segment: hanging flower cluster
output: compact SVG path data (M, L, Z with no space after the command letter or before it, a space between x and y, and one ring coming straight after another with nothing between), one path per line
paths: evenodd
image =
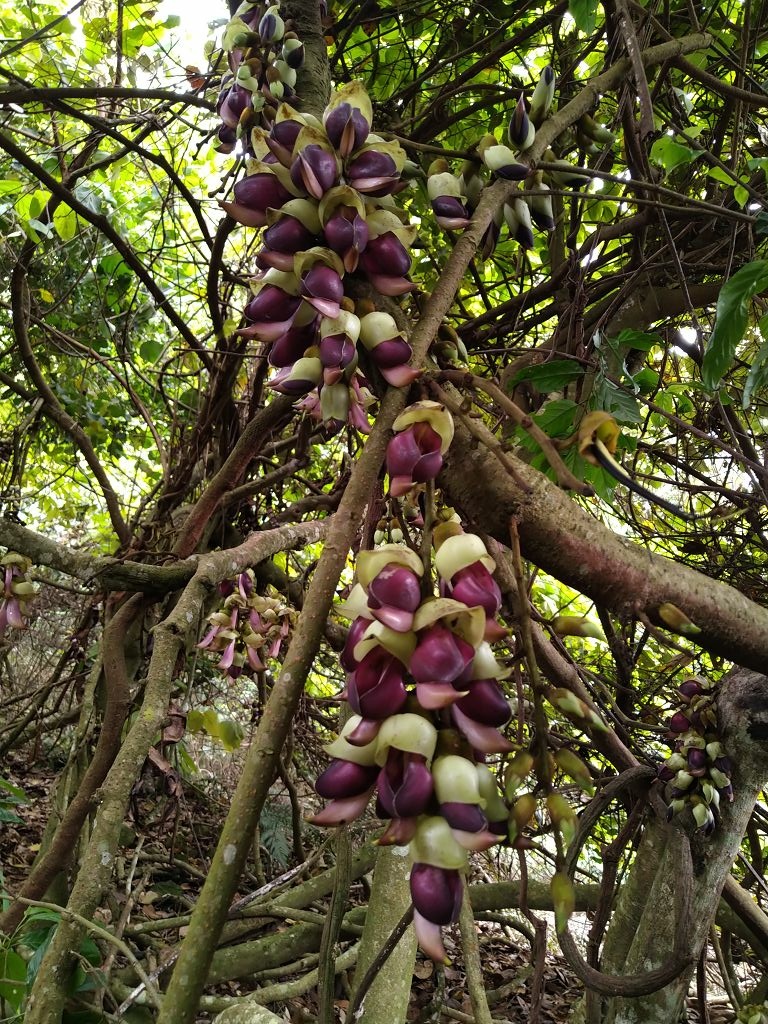
M280 15L280 4L269 5L245 1L239 8L225 29L222 46L227 53L229 73L224 76L216 110L222 121L217 133L217 150L226 153L232 152L239 140L246 153L250 147L250 134L259 117L268 124L273 121L278 102L294 97L298 70L304 63L304 47L296 34Z
M669 784L669 819L689 807L698 826L708 836L716 826L714 812L718 810L721 798L733 801L733 788L731 782L732 765L729 757L724 752L717 729L715 684L700 675L684 681L677 690L684 707L674 713L668 723L675 750L659 770L659 777Z
M391 543L358 553L356 585L339 610L353 621L340 659L347 676L345 695L353 712L338 738L326 748L333 760L316 782L317 793L330 803L312 820L319 825L338 825L358 818L375 792L377 815L390 821L379 843L409 845L413 863L411 879L415 929L422 949L436 960L445 960L440 928L457 919L463 891L461 873L467 866L467 851L485 849L507 837L509 811L484 757L513 749L501 731L512 712L499 682L509 674L496 659L489 642L507 634L497 621L502 596L493 576L495 564L479 536L465 533L455 519L440 522L433 533L437 595L420 556L411 548ZM453 429L448 412L436 403L426 402L410 407L396 424L395 455L388 454L389 467L402 447L414 456L401 478L418 483L437 475L441 447L448 448Z
M434 401L424 400L412 404L397 417L393 424L394 438L387 444L386 465L390 480L390 494L394 497L402 497L417 485L434 480L442 469L443 457L453 440L454 428L452 417L445 407Z
M372 104L361 83L355 81L334 92L321 120L280 103L270 130L255 127L249 135L253 154L248 176L235 184L233 201L222 204L230 215L244 225L265 228L256 261L260 271L251 286L253 295L244 312L249 325L240 333L270 345L269 362L278 372L269 385L278 392L305 398L303 409L336 426L349 421L359 430L368 431L366 410L372 399L358 365L358 342L387 381L397 387L409 385L419 373L407 366L413 351L391 315L345 295L345 281L353 273L367 279L379 293L397 297L412 290L410 248L417 232L392 199L406 184L402 177L406 155L399 145L371 134Z
M523 248L532 248L534 244L533 225L544 231L554 230L554 219L550 192L540 171L532 174L528 166L519 162L517 154L529 149L535 138L536 128L546 117L554 97L555 75L551 67L546 66L533 93L529 109L522 93L514 110L507 132L510 145L499 144L494 135L486 135L477 145L477 159L466 161L458 175L453 174L447 161L443 159L434 161L428 171L428 193L438 224L447 230L462 230L467 227L485 186L482 165L494 175L507 180L522 181L530 177L528 195L514 199L498 211L485 233L480 245L480 255L486 259L492 254L500 236L502 224L506 223L510 234Z
M246 570L234 580L223 581L218 587L223 600L221 606L207 618L211 627L197 647L221 654L216 667L232 680L243 674L252 674L265 668L264 658L277 658L283 642L289 634L296 616L294 609L277 596L261 595L256 592L252 570Z
M508 124L507 143L500 144L494 135L485 135L477 145L477 158L465 162L458 174L452 173L448 162L441 158L431 164L428 173L428 194L438 224L445 229L459 231L467 227L485 186L482 167L503 180L526 182L526 193L514 198L499 210L484 234L479 250L484 260L492 254L500 236L502 224L506 223L510 235L525 249L533 248L535 243L534 228L547 232L554 230L555 225L550 187L544 179L548 179L558 188L572 188L584 185L589 179L582 174L571 173L567 169L549 170L546 165L557 160L556 154L549 148L544 155L542 169L533 172L518 158L534 144L536 132L547 116L553 101L556 83L554 70L548 65L543 71L528 105L522 92ZM588 115L584 115L578 122L575 139L577 146L588 153L599 152L599 146L613 143L616 136Z
M24 577L33 563L27 558L16 552L9 550L0 560L3 576L3 591L0 597L0 639L3 636L8 626L17 629L26 629L25 618L27 611L27 604L37 592L35 585Z

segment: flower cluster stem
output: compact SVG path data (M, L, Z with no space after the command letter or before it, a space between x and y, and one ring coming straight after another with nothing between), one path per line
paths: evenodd
M351 841L348 828L342 827L337 832L335 846L336 860L334 884L328 913L323 930L319 953L319 999L318 1024L334 1024L334 993L335 971L334 949L339 935L348 897L351 880Z
M483 976L480 950L476 925L467 888L465 887L459 919L465 973L475 1024L493 1024L487 997Z

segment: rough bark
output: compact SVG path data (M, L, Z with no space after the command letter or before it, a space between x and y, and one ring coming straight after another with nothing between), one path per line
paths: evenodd
M663 626L656 609L666 601L679 607L701 629L694 641L703 648L749 668L760 669L768 657L768 609L754 603L737 590L688 567L654 554L612 532L539 472L507 453L518 480L504 473L489 447L480 446L461 423L456 423L456 432L440 481L448 501L460 511L468 525L490 535L506 546L509 541L509 521L516 517L523 555L555 578L599 602L601 606L622 616L643 616ZM492 435L476 420L477 430L492 442Z
M410 906L409 863L406 848L391 847L381 849L377 859L371 896L355 974L355 987L359 986L367 971L402 916ZM414 931L409 928L378 973L362 1002L360 1021L364 1024L396 1024L405 1020L410 996L416 945Z
M705 944L720 894L737 853L758 794L768 777L768 677L742 668L731 673L722 683L717 708L726 749L734 753L734 802L722 806L716 830L708 839L697 833L692 836L693 873L687 938L691 964L676 980L656 993L636 999L615 999L607 1001L603 1018L606 1024L673 1024L678 1020L698 957ZM662 966L672 954L675 921L670 909L675 906L676 890L680 883L679 856L680 824L655 817L646 824L629 881L620 892L617 908L606 941L601 968L607 972L623 974L636 973Z

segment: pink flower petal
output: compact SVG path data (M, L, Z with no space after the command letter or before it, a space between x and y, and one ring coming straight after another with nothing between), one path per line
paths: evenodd
M383 846L396 845L403 846L408 844L415 834L418 818L396 818L391 820L386 829L382 834L375 842L376 845Z
M488 830L484 830L476 833L464 831L457 829L451 829L451 833L458 843L465 849L475 851L481 851L486 850L501 841L502 837L493 833Z
M375 788L373 785L362 794L352 797L330 801L322 810L308 819L310 823L319 826L333 827L346 824L357 819L365 809Z
M470 691L457 691L450 683L432 682L417 683L416 690L418 702L423 709L430 710L435 710L447 707L466 695Z
M422 916L419 911L414 910L413 924L419 946L425 954L437 963L442 963L448 965L450 961L446 953L442 940L442 930L440 926L432 923Z
M385 369L380 369L381 374L390 385L397 387L407 387L421 375L421 370L415 369L407 365L402 365Z
M510 752L514 749L512 744L506 739L498 729L477 722L470 718L454 705L451 710L455 726L466 738L475 749L485 754Z

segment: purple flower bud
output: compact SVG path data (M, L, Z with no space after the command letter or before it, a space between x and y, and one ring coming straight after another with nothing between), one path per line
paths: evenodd
M412 348L403 336L398 336L389 340L384 341L375 346L370 352L371 357L379 369L383 370L406 364L412 356Z
M690 728L691 723L684 713L679 711L673 715L669 722L669 727L670 731L676 734L680 734L686 732Z
M512 116L508 129L508 136L511 143L519 149L523 149L530 145L531 124L526 109L524 95L521 93Z
M285 40L282 49L282 56L288 66L294 70L297 70L303 66L305 55L305 49L303 43L297 39L290 38Z
M364 812L373 790L372 788L356 796L330 801L324 809L310 819L311 823L318 826L331 827L342 825L355 820Z
M705 773L707 764L707 756L705 750L698 748L691 748L687 755L688 769L689 774L696 776L700 776Z
M247 320L253 323L270 322L283 322L289 320L296 313L301 303L300 297L290 295L281 288L275 285L265 285L248 303L245 308L244 314Z
M322 366L318 357L310 356L304 356L291 366L281 369L275 378L270 381L269 387L283 394L300 396L305 394L319 384L322 379Z
M360 255L365 249L368 243L369 235L368 225L363 217L352 207L340 206L333 214L325 224L324 233L328 246L342 257L346 271L352 273L357 267Z
M319 348L321 361L325 369L337 369L341 372L352 362L356 354L356 346L347 335L343 334L325 336L320 342ZM326 380L325 383L333 383Z
M371 581L367 587L368 605L372 609L388 605L408 611L415 611L421 602L420 581L417 575L413 571L402 565L392 562L382 569Z
M470 212L457 196L437 196L431 202L432 208L439 226L448 230L460 230L465 228L469 225L471 217Z
M416 483L422 483L436 478L442 467L441 438L426 422L419 422L398 433L388 444L386 457L387 469L391 479L390 491L395 498L401 496Z
M461 601L469 607L482 606L489 618L495 617L501 606L501 593L498 585L489 571L481 562L477 562L455 573L451 581L452 587L451 596L456 600Z
M259 227L267 224L266 213L267 209L281 207L291 196L274 174L262 172L247 177L237 182L234 187L234 203L221 203L225 210L237 221L247 226Z
M217 101L217 112L226 126L231 129L237 129L241 114L251 105L251 95L249 91L238 85L234 84L227 89L221 92Z
M310 304L326 317L333 318L338 317L340 312L340 303L344 293L344 288L341 278L336 270L317 262L312 268L302 275L301 282L301 294Z
M678 688L678 691L681 697L687 702L689 701L703 692L702 688L696 679L688 679L681 684Z
M413 818L425 812L432 796L433 788L432 776L423 757L390 748L386 762L378 777L378 794L380 808L385 812L383 816L395 818Z
M278 13L279 7L269 7L259 22L258 30L262 43L265 45L282 40L285 29L284 22Z
M426 920L438 925L447 925L458 919L463 895L463 888L460 873L456 870L446 869L427 864L418 863L414 865L411 871L410 882L411 893L414 907Z
M488 824L487 819L478 805L459 802L447 802L440 805L440 813L452 828L467 832L477 833L485 830Z
M396 277L403 277L408 274L411 266L411 258L406 248L393 232L386 232L370 240L360 259L361 266L368 276L374 274Z
M673 780L677 773L662 763L657 770L657 775L660 781L665 783L670 782Z
M400 182L400 178L395 161L389 154L379 152L375 150L366 150L353 159L346 168L346 177L349 183L360 192L378 197L389 194L395 191Z
M332 144L343 156L347 156L362 146L369 134L370 126L360 110L346 101L338 105L327 115L324 126L329 139Z
M353 622L349 629L344 647L342 651L339 659L342 666L346 672L353 672L358 663L355 659L353 654L354 648L361 639L371 623L371 620L359 615Z
M475 751L484 754L490 754L507 752L513 749L512 745L501 733L497 728L480 723L464 712L455 704L450 707L450 714L456 728L468 741Z
M501 224L492 220L483 234L480 244L479 251L481 258L485 260L489 259L495 249L499 239L501 228Z
M295 158L291 167L291 178L296 187L302 187L314 198L318 200L322 199L323 195L338 182L339 175L336 157L317 144L309 144Z
M349 677L347 682L349 704L356 713L367 719L383 719L400 711L407 697L403 676L403 667L400 661L381 647L375 647L363 659Z
M310 247L314 244L315 236L295 217L288 215L284 215L275 223L263 232L263 241L268 247L279 252L293 254L299 251Z
M318 778L315 784L316 793L325 799L337 799L360 795L368 789L374 782L378 773L378 766L367 767L342 759L333 758L329 765Z
M379 846L388 846L392 845L407 846L413 838L415 834L418 820L417 818L395 818L390 821L388 826L375 843ZM386 814L379 814L379 817L386 817Z
M345 736L346 740L353 746L365 746L375 740L382 725L381 720L361 719L352 731Z
M471 663L475 654L473 646L444 626L437 624L424 630L418 635L416 648L411 657L409 667L411 673L417 682L434 682L453 683Z
M237 142L237 136L236 129L223 124L217 129L215 148L218 152L225 154L229 154L235 149Z
M314 343L315 327L314 320L307 325L297 326L292 327L274 341L269 353L269 364L275 367L280 368L289 366L301 358L306 350Z
M717 769L725 774L730 776L733 770L732 760L726 756L721 756L715 760L714 764Z
M510 706L497 682L493 679L481 679L471 681L462 685L470 692L465 696L460 698L457 702L457 707L468 716L476 721L489 726L500 727L507 723L511 717L511 711Z
M274 123L265 140L272 154L286 167L291 167L293 160L293 151L296 140L303 126L299 121L288 119Z

